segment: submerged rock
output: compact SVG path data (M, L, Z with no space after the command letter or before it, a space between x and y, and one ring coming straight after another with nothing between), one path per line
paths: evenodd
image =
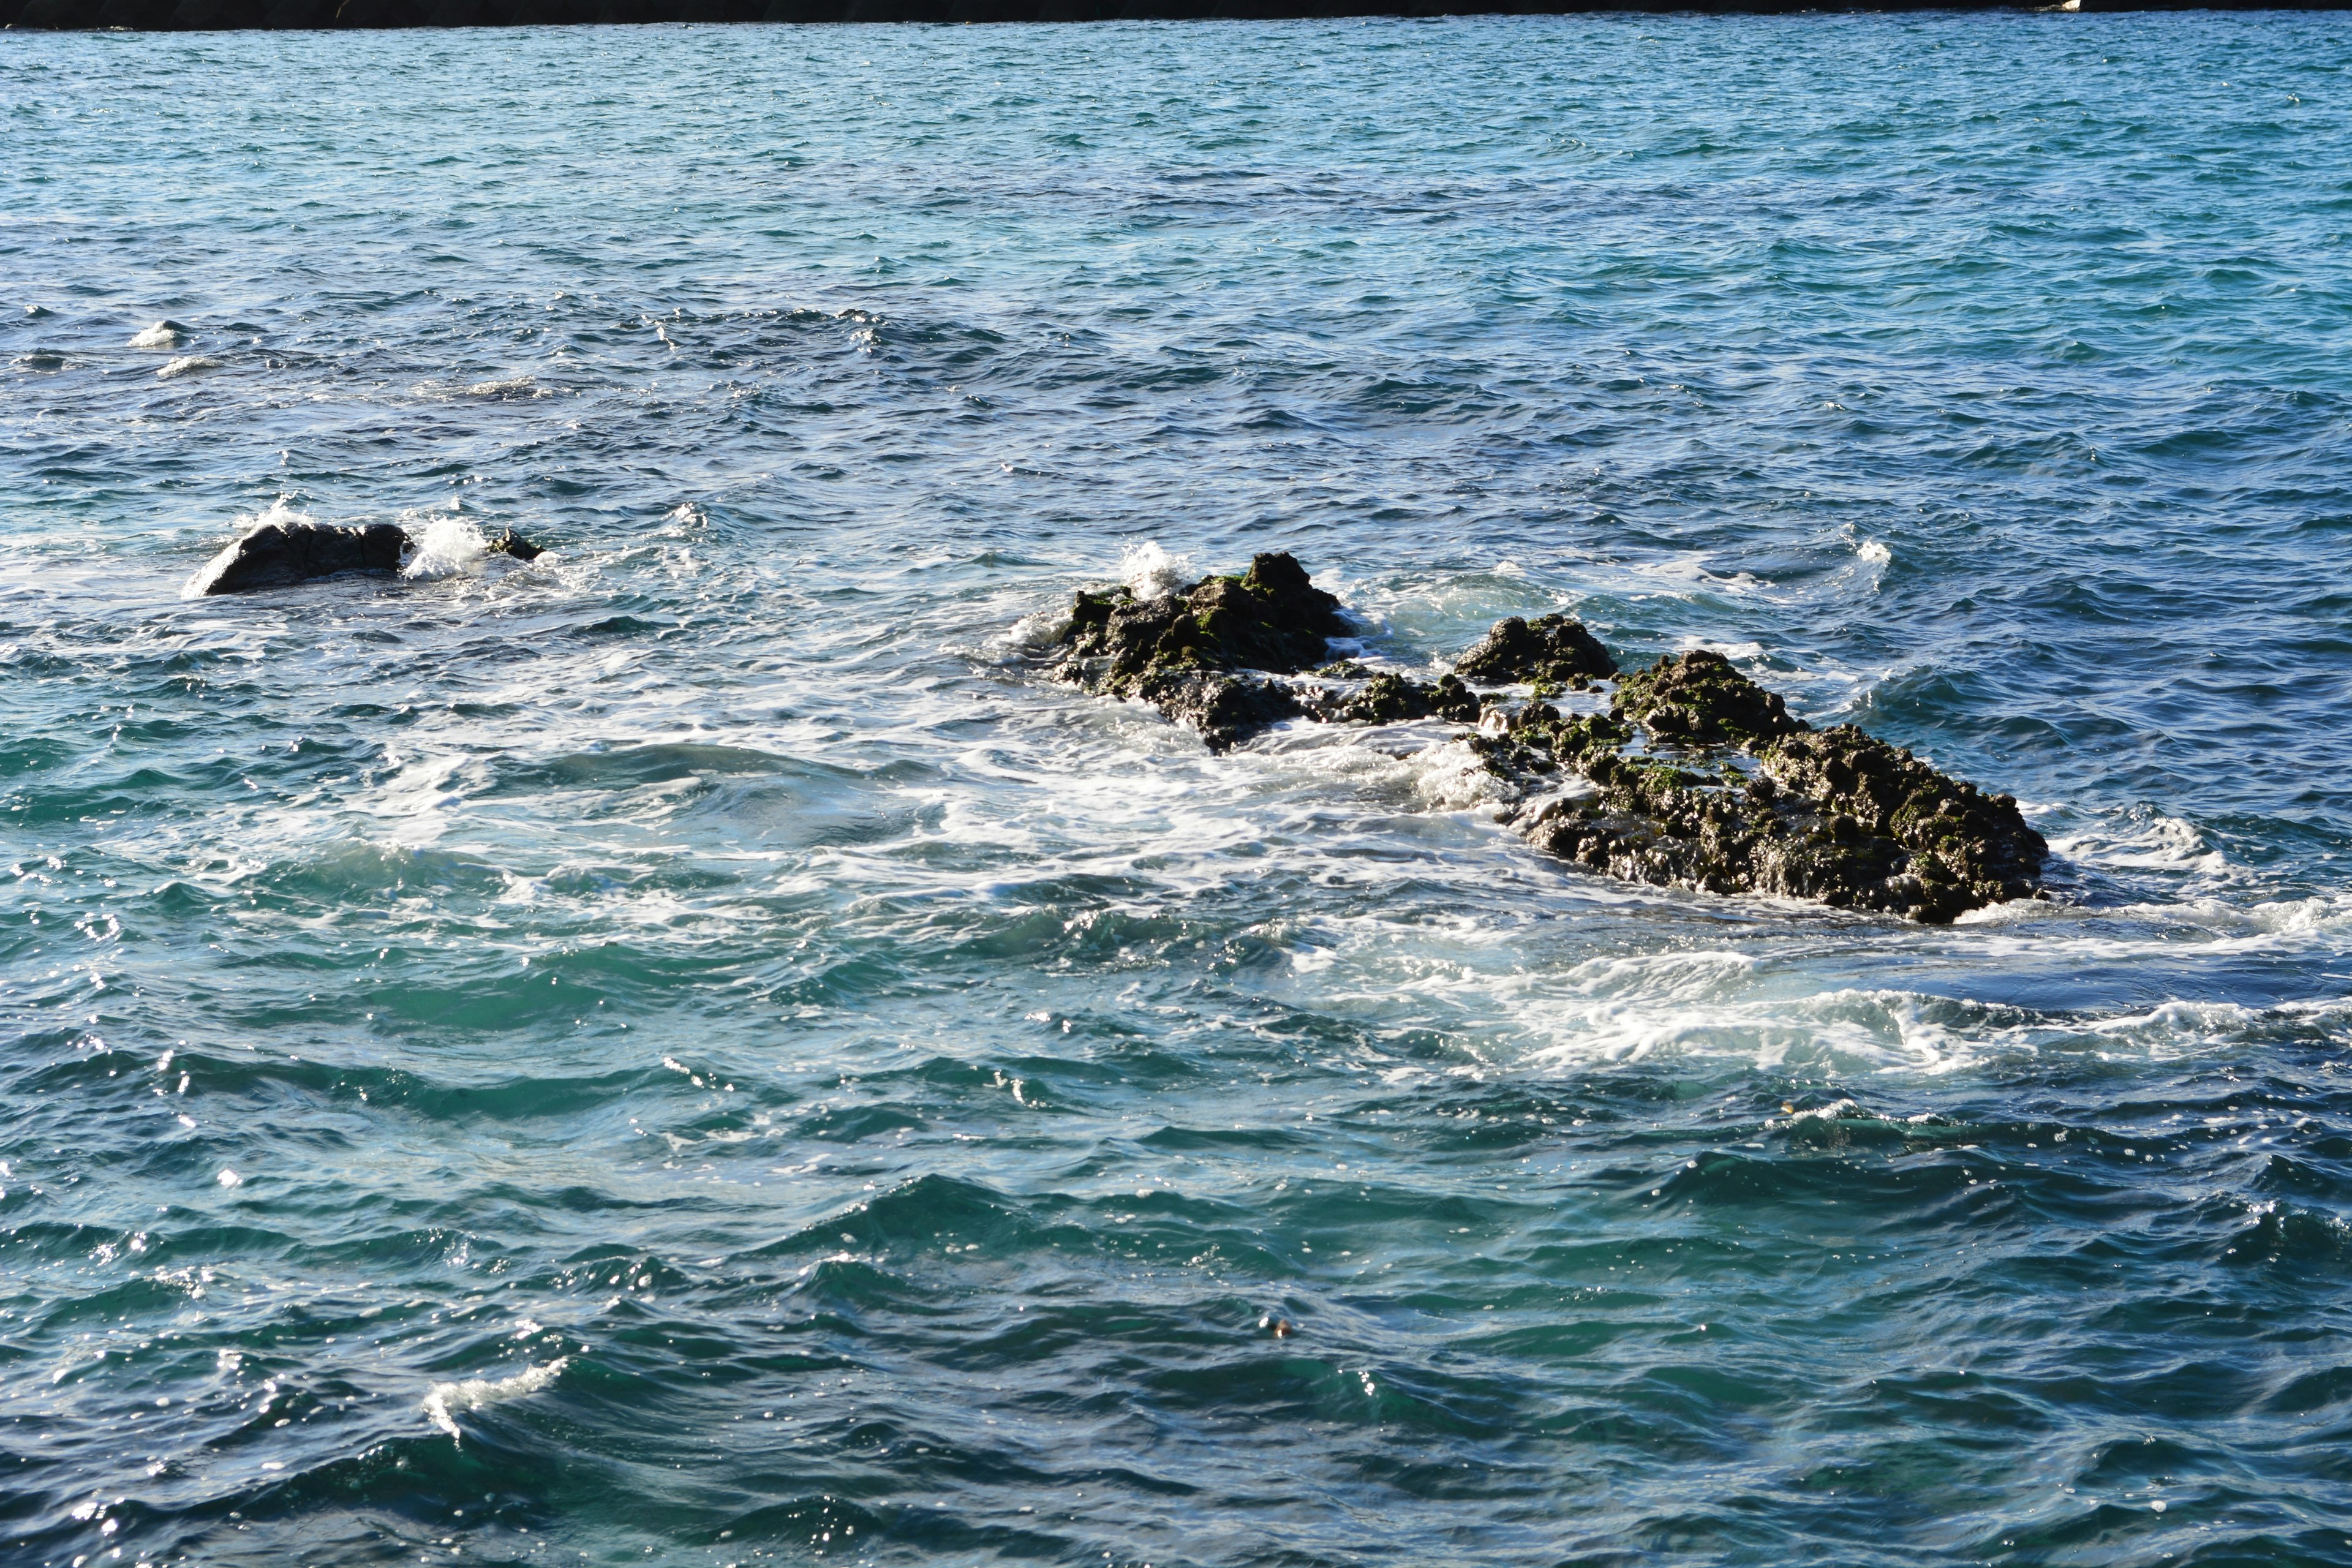
M1475 724L1482 715L1482 701L1456 675L1445 675L1433 684L1391 673L1365 673L1364 685L1352 690L1315 689L1304 700L1310 715L1325 721L1389 723L1432 718Z
M2036 896L2048 847L2007 795L1988 795L1848 724L1817 731L1720 655L1704 649L1669 657L1614 681L1606 710L1567 714L1541 698L1615 677L1615 660L1579 622L1559 616L1502 621L1434 684L1347 663L1314 671L1339 687L1290 679L1322 658L1328 638L1347 635L1336 599L1314 588L1290 555L1259 555L1243 577L1207 577L1176 594L1144 600L1127 589L1081 594L1056 648L1059 674L1093 690L1147 699L1220 750L1286 718L1372 724L1433 719L1477 726L1467 743L1517 799L1506 818L1535 845L1580 865L1625 879L1725 894L1763 893L1942 923L1990 903ZM1470 684L1535 686L1538 697L1525 700L1472 690Z
M193 597L289 586L321 577L349 573L398 574L410 542L403 530L387 522L351 528L302 521L259 522L214 557L189 584L187 594Z

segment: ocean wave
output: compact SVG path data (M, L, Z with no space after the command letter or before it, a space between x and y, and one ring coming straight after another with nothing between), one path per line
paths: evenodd
M561 1355L549 1363L534 1365L501 1380L468 1379L434 1384L421 1406L429 1423L460 1443L463 1436L456 1416L459 1414L468 1414L530 1395L554 1384L572 1358Z

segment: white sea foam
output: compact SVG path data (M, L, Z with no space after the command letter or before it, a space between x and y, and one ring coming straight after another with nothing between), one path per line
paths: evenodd
M1013 623L1003 638L1011 647L1030 651L1041 651L1056 644L1071 624L1072 615L1066 605L1058 603L1022 617Z
M1862 560L1874 564L1883 565L1891 563L1891 552L1886 545L1877 540L1863 539L1856 547L1856 553Z
M224 361L206 355L197 354L173 358L156 372L157 379L172 379L221 366Z
M1119 570L1120 581L1140 599L1160 598L1179 591L1199 576L1188 557L1171 555L1155 542L1130 543L1123 552Z
M460 1442L463 1436L455 1416L531 1394L551 1385L568 1364L568 1355L541 1365L531 1366L510 1377L499 1380L473 1379L434 1384L422 1406L430 1424Z
M162 320L141 331L129 341L128 346L139 349L166 349L177 347L189 341L191 334L186 327L169 320Z
M488 558L488 541L470 520L454 512L404 516L403 526L417 547L403 570L403 576L415 581L467 574L478 572Z
M1438 811L1456 811L1501 803L1515 795L1509 785L1486 766L1482 757L1464 740L1452 740L1425 748L1406 760L1414 772L1412 786L1418 798Z
M2233 869L2225 853L2211 845L2193 823L2158 813L2137 812L2111 816L2051 840L2053 851L2071 860L2108 868L2185 872L2213 879L2229 879Z

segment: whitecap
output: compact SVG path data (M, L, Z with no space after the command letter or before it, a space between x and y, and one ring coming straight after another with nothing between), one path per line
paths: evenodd
M1004 640L1013 647L1032 652L1041 652L1057 644L1070 626L1073 617L1068 606L1057 604L1020 617L1004 635Z
M192 334L187 327L169 320L162 320L141 331L129 341L128 346L139 349L166 349L179 346L189 341Z
M566 1355L501 1380L472 1379L434 1384L422 1406L432 1425L459 1441L463 1437L454 1415L460 1412L468 1413L536 1393L552 1384L567 1365L570 1358Z
M156 373L158 379L171 379L202 371L218 367L225 362L214 357L199 354L177 357L170 361Z

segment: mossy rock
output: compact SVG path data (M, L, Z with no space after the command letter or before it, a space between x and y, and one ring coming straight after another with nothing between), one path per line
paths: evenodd
M1746 745L1807 728L1787 714L1783 699L1751 681L1721 655L1708 650L1696 650L1678 656L1665 656L1646 670L1626 678L1618 685L1612 710L1619 718L1639 722L1657 739L1679 742L1713 742Z
M1664 658L1618 682L1608 712L1567 716L1541 696L1615 673L1614 660L1579 623L1559 616L1502 621L1437 683L1326 660L1328 640L1349 631L1337 605L1287 554L1258 555L1246 574L1206 577L1178 594L1144 601L1125 589L1078 595L1059 649L1063 675L1093 689L1145 699L1221 750L1289 717L1376 724L1432 718L1480 726L1468 742L1487 769L1540 796L1516 822L1530 841L1577 864L1624 879L1728 894L1767 894L1942 923L1990 903L2033 895L2048 848L2007 795L1988 795L1848 724L1820 731L1788 714L1785 700L1706 649ZM1529 684L1537 698L1516 705L1472 692L1465 681ZM1351 688L1287 684L1276 678L1312 668ZM1559 795L1559 774L1589 784L1589 793ZM1633 749L1642 732L1654 751Z
M1553 613L1530 622L1514 616L1498 623L1456 662L1454 673L1464 679L1491 685L1526 682L1560 689L1582 689L1593 679L1615 675L1616 665L1605 648L1578 620Z

